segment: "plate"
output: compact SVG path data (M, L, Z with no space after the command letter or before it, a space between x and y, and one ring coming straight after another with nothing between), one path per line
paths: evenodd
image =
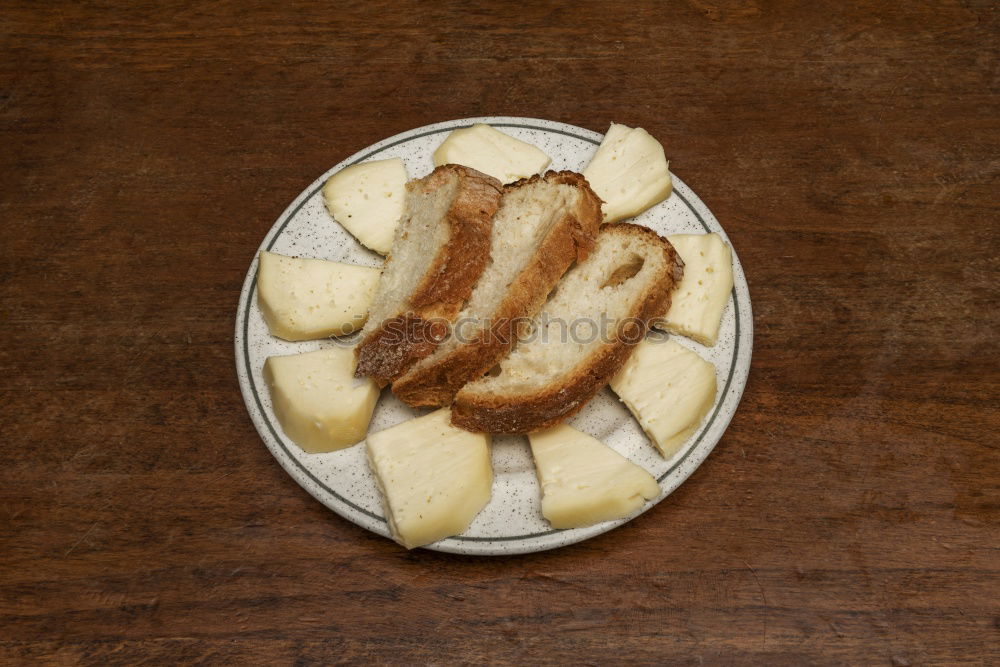
M718 389L715 404L698 430L670 460L664 460L646 438L634 418L607 387L568 423L599 439L654 475L662 488L661 495L627 518L583 528L554 531L541 516L539 489L526 436L495 436L492 449L494 476L492 500L464 533L423 547L444 552L481 555L507 555L539 551L572 544L613 529L647 510L675 490L705 459L722 436L739 403L748 374L752 344L751 306L744 272L733 249L734 288L725 311L717 344L709 349L683 337L674 338L716 365ZM559 122L519 117L479 117L437 123L392 136L349 157L319 177L289 205L269 231L258 250L377 267L383 262L380 256L364 248L325 211L320 188L331 175L350 165L374 159L402 158L411 178L424 176L433 169L431 154L450 131L483 122L538 147L552 158L551 169L582 171L602 140L602 134ZM263 441L282 467L310 494L339 515L382 536L389 536L378 490L365 459L363 443L332 453L306 454L284 435L275 417L261 371L268 356L306 352L338 344L334 341L287 342L270 336L256 303L256 255L245 278L236 317L235 346L238 378L249 414ZM630 220L666 234L715 232L730 241L714 216L688 186L673 174L673 192L668 199ZM429 412L406 407L386 389L382 393L369 428L375 432Z

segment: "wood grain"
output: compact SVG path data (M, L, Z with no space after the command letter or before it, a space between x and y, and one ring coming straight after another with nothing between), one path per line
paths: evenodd
M0 434L0 661L13 664L436 662L989 664L1000 661L999 293L1000 22L996 2L804 3L756 0L572 3L152 3L132 3L4 2L0 20ZM756 335L752 370L742 406L716 450L687 483L652 511L612 533L561 550L522 557L481 559L404 550L333 515L308 496L273 462L247 418L235 379L232 339L237 294L253 252L279 212L318 174L356 150L394 133L439 120L491 113L550 118L602 131L611 120L644 127L666 143L672 167L710 206L731 236L751 284Z

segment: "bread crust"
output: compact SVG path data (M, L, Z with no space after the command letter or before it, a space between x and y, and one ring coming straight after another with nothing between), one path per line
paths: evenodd
M503 189L497 179L470 168L453 164L438 166L425 180L411 182L408 186L432 189L443 184L447 172L454 172L459 178L458 190L445 216L445 220L450 229L449 241L439 251L410 297L410 303L415 308L444 304L461 304L468 298L489 258L493 215L499 207Z
M358 361L355 377L372 377L382 387L407 370L418 360L431 354L445 336L441 331L455 318L474 287L489 258L492 219L499 205L503 187L497 179L462 165L446 164L436 168L425 178L409 182L406 189L424 188L430 190L443 186L452 172L458 177L457 191L444 217L443 223L449 226L449 239L438 251L409 297L406 309L382 323L362 340L355 349Z
M517 338L516 327L519 321L533 316L540 310L553 287L574 261L583 261L593 248L602 217L600 200L581 174L568 171L551 171L506 185L504 192L531 185L543 179L549 182L574 186L580 193L576 207L554 224L535 252L533 259L511 284L503 300L490 316L491 328L477 334L473 340L463 344L429 366L413 370L399 377L393 384L393 393L411 407L434 407L448 405L462 386L485 373L510 352Z
M446 321L441 318L424 319L410 312L384 321L381 326L365 338L363 351L356 350L358 361L357 377L371 377L381 388L389 383L399 368L407 368L420 359L432 353L447 335L448 326Z
M666 262L658 277L647 287L630 316L638 319L642 324L642 335L623 338L618 331L615 341L600 346L583 361L574 372L558 384L542 387L530 394L510 397L474 393L466 389L459 391L451 408L453 424L471 431L501 434L522 434L556 425L577 413L621 368L647 332L651 322L670 305L672 291L682 275L684 264L670 243L648 228L628 223L612 223L603 225L600 229L617 228L630 234L638 234L653 238L662 249Z

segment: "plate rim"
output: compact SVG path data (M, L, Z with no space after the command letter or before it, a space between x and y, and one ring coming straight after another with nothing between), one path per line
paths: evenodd
M449 537L421 548L465 555L515 555L554 549L595 537L630 521L662 501L686 481L714 449L725 433L740 403L750 371L753 343L753 323L749 289L735 249L725 230L701 199L672 171L673 191L708 233L720 233L732 250L735 282L731 295L735 318L734 349L727 379L709 417L703 420L696 435L682 453L676 453L670 467L657 478L662 493L625 518L576 529L552 529L526 535L494 537L460 536ZM265 235L253 257L243 282L236 313L234 345L237 376L245 406L262 441L285 471L312 496L337 514L362 527L385 537L390 537L385 518L355 504L326 485L292 454L275 426L267 416L259 397L249 364L248 328L260 252L271 248L298 211L315 195L330 176L346 167L366 160L391 147L426 136L482 123L497 127L518 127L531 130L557 133L598 145L603 137L600 133L561 122L529 117L503 116L480 116L432 123L395 134L356 152L327 170L306 187L281 213ZM718 437L707 443L703 441L708 429L718 423ZM743 378L733 392L732 381L738 366L743 370ZM719 229L710 229L698 206ZM737 286L742 286L746 303L740 303ZM725 404L732 405L716 422ZM740 351L741 338L746 340L746 351Z

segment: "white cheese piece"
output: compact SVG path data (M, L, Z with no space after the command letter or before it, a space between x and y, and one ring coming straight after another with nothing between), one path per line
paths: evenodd
M728 302L733 285L732 254L730 249L717 233L707 234L684 234L667 236L684 262L683 278L673 292L670 309L661 320L654 321L654 327L686 336L709 347L716 343L724 308Z
M356 362L353 348L335 347L297 355L271 357L265 362L264 377L269 388L274 412L286 435L308 453L328 452L351 446L364 438L380 391L372 379L354 379Z
M300 259L267 252L260 252L257 281L259 307L271 334L288 341L298 341L345 335L361 328L366 321L369 307L379 280L380 273L378 269L315 259Z
M672 184L662 145L642 128L634 128L612 123L598 149L583 173L594 191L604 202L603 206L604 222L612 222L634 216L667 198L671 192Z
M551 159L537 147L509 136L485 124L477 124L470 127L452 131L433 154L434 165L457 164L472 168L496 178L505 184L539 173L550 164Z
M464 532L475 517L491 499L492 475L489 435L471 433L450 424L450 409L445 408L368 436L366 448L369 463L382 494L389 526L393 538L408 549L422 546Z
M640 508L645 502L659 496L660 488L653 476L598 440L567 425L559 425L545 430L528 434L538 478L542 488L542 514L554 528L575 528L625 517Z
M646 433L665 458L670 459L685 441L692 435L714 403L716 392L716 377L714 365L704 360L697 354L674 341L655 338L648 338L638 345L626 364L611 381L610 386L635 416Z
M365 246L383 255L389 254L397 226L404 211L406 172L403 162L400 157L357 164L343 169L329 178L323 188L323 197L330 214Z

